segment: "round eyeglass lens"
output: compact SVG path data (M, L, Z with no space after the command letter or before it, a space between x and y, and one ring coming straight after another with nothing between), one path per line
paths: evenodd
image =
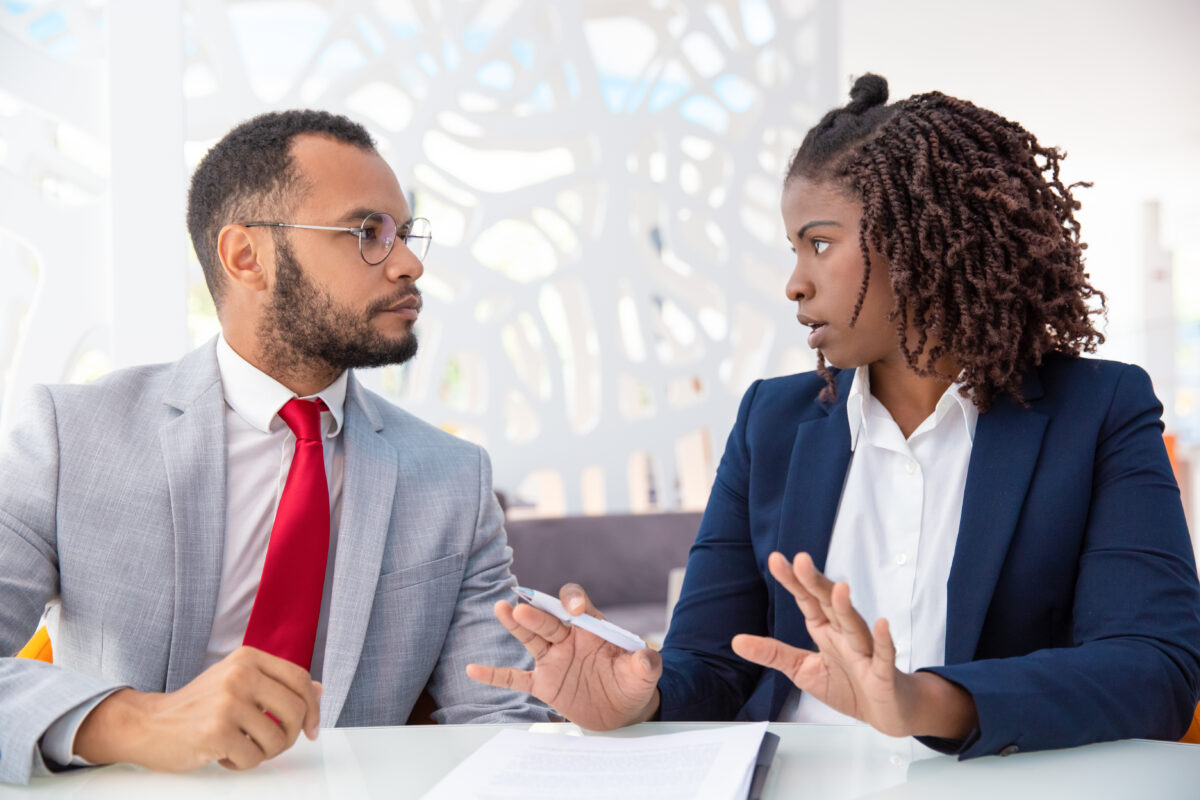
M427 218L417 217L412 220L408 233L404 236L405 244L418 259L423 261L428 252L432 239L431 224Z
M361 226L364 232L359 241L361 255L368 264L373 265L381 263L389 254L397 237L397 224L392 216L383 212L375 212L366 217Z

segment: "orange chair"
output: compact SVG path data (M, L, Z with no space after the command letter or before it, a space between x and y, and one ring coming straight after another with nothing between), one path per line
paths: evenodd
M23 648L17 654L17 658L27 658L52 663L53 659L51 642L46 627L41 626Z
M1178 483L1181 487L1185 485L1184 476L1181 471L1181 465L1177 458L1176 445L1177 444L1175 435L1170 433L1164 433L1164 442L1172 469ZM1193 717L1191 725L1181 741L1185 743L1200 744L1200 705L1198 705Z
M1184 743L1200 744L1200 705L1198 705L1189 728L1183 737L1180 741Z

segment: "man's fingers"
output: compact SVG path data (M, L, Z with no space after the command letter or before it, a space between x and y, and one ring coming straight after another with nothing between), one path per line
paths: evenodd
M838 621L838 628L843 635L846 644L851 652L864 657L871 657L875 646L870 630L865 621L852 606L849 586L844 583L836 583L832 590L832 606Z
M318 714L314 716L308 714L307 705L305 717L303 721L303 730L307 738L314 741L318 738L319 726L319 701L323 693L323 685L319 682L313 680L312 685L318 699Z
M253 662L261 672L289 689L305 703L305 710L302 727L306 731L314 731L319 727L320 717L319 696L309 673L306 669L284 659L253 648L241 648L232 655L238 655L245 651L251 655Z
M592 603L586 592L579 584L567 583L562 586L559 593L559 598L569 613L576 615L587 613L601 619L606 618Z
M276 727L281 728L289 743L294 742L303 728L307 717L307 705L304 699L282 684L265 676L251 688L251 697L263 714L269 714L275 721Z
M786 645L776 639L745 634L739 634L732 639L732 648L736 654L745 659L782 672L794 682L802 664L813 652Z
M259 745L250 738L240 732L230 737L225 749L226 756L218 761L222 766L232 770L245 770L256 766L265 760L264 754ZM273 725L265 716L261 715L263 720L268 724Z
M525 604L519 604L512 612L513 618L519 625L553 645L563 642L570 634L569 628L552 615L535 608L531 605Z
M650 648L645 648L632 654L630 661L634 666L634 673L637 678L656 684L662 673L662 658L658 652Z
M295 736L288 733L286 729L261 710L247 706L241 709L234 721L248 739L254 743L260 752L259 761L272 758L287 749L295 740Z
M466 668L467 676L479 682L528 694L532 694L533 684L533 672L511 668L499 668L485 665L469 664Z
M535 660L540 660L548 651L550 646L548 642L525 627L513 617L513 606L504 600L496 602L493 609L495 615L513 637L518 640Z

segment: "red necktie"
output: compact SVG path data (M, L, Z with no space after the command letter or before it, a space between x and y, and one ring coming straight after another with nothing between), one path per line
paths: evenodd
M286 659L308 669L311 665L328 555L330 526L329 495L324 466L321 424L322 402L294 398L282 407L278 414L296 436L295 452L276 512L262 574L243 643Z

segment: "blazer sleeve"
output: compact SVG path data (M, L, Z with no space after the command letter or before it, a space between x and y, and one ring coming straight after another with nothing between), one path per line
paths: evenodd
M46 603L59 593L56 533L58 478L58 438L54 402L48 389L37 385L21 403L12 431L0 448L0 656L0 721L0 783L26 783L32 775L43 775L51 771L41 754L39 741L54 722L75 708L122 685L41 662L11 657L35 631Z
M1162 441L1161 407L1144 370L1127 365L1118 377L1096 444L1091 496L1074 596L1073 646L1039 650L1020 657L977 661L929 669L971 692L978 710L979 726L957 749L938 739L926 742L965 758L1002 752L1068 747L1098 741L1137 737L1175 740L1186 731L1200 692L1200 595L1193 551L1176 483Z
M470 663L507 665L522 669L533 669L533 659L496 619L492 610L496 600L514 600L515 581L510 571L512 556L503 526L503 513L493 491L490 459L482 448L477 448L479 463L478 502L472 541L453 616L428 688L437 706L432 718L440 724L558 721L559 717L539 701L526 694L485 685L466 677L465 668Z
M663 720L710 720L733 719L746 702L763 673L763 668L733 654L731 640L738 633L765 635L770 614L768 590L754 551L751 532L750 497L751 456L746 433L759 383L755 382L744 396L718 469L708 504L688 560L683 587L662 652L663 673L658 684L661 697L659 717Z

